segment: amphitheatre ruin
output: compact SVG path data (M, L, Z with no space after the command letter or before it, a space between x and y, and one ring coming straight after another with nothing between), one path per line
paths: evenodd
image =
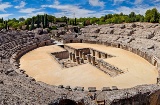
M1 104L21 104L26 103L30 105L34 104L51 105L63 105L57 103L67 103L67 105L160 105L160 31L160 24L142 23L126 23L124 24L91 25L84 28L71 27L66 30L55 30L49 33L44 29L38 28L33 31L11 31L7 32L2 30L0 33L0 44L1 42L0 51L0 95L1 93L0 100Z

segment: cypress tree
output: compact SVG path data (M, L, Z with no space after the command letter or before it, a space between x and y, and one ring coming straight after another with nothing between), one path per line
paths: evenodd
M84 20L83 25L84 26L86 26L86 22Z
M4 23L3 17L2 19L2 23Z
M27 24L26 29L29 30L29 22L27 20Z
M75 17L75 26L76 24L77 26L77 22L76 21L77 21Z
M37 28L40 28L40 17L41 16L37 15Z
M68 17L67 21L67 25L69 23L70 19Z
M31 30L35 29L34 28L34 18L32 18L32 21L30 29Z
M44 28L45 27L44 24L44 16L43 14L41 18L43 19L41 19L42 23L42 27Z
M44 19L44 28L47 28L48 26L48 16L49 15L45 14Z
M7 31L7 21L4 21L3 23L4 25L4 27Z

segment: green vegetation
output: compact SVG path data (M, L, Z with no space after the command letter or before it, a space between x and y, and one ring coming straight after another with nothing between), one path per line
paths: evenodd
M36 28L50 28L48 29L53 30L57 29L57 26L54 24L60 23L58 22L65 23L68 25L77 25L81 27L82 27L93 24L100 24L98 25L105 24L112 24L110 23L118 24L123 23L140 22L147 22L156 23L160 23L160 14L156 8L154 8L150 10L147 10L144 16L140 14L136 14L133 12L132 12L128 15L122 14L124 13L116 14L108 14L99 18L94 17L80 18L67 18L66 16L60 17L62 18L57 18L54 16L45 14L43 15L39 15L31 17L26 19L22 17L18 19L18 20L14 18L12 19L5 20L2 18L0 18L0 29L2 29L4 28L8 30L9 29L21 29L32 30ZM66 26L63 24L59 25L62 26Z

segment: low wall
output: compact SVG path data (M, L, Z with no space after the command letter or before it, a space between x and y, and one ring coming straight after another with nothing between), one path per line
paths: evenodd
M112 55L98 50L92 48L88 48L90 49L90 53L94 56L98 57L99 58L105 58L103 59L107 58L116 57Z
M67 51L60 51L62 52L58 52L50 53L53 55L57 58L62 59L68 59L69 57L69 52Z
M119 68L112 65L102 60L98 60L98 66L99 64L98 68L100 68L100 70L104 71L106 73L107 71L107 75L108 74L113 77L113 76L117 76L119 74L124 73L123 70L119 69ZM111 73L109 73L110 70Z
M40 43L35 43L31 45L24 45L20 50L16 50L18 51L14 53L10 58L10 63L11 63L13 68L18 69L19 69L19 63L17 63L18 61L22 56L30 51L31 51L41 46L46 45L51 45L52 44L50 40L46 40L48 41L44 41Z

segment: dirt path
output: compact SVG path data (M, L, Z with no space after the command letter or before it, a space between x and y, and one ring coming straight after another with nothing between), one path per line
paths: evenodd
M30 52L23 56L20 60L20 64L21 64L20 68L25 70L27 74L33 77L38 81L42 81L49 84L54 85L58 85L62 84L65 85L69 85L72 87L79 86L83 86L87 88L91 86L96 86L98 90L105 86L106 87L116 86L119 88L129 88L137 85L146 84L151 84L156 83L156 79L158 76L158 72L155 68L155 67L142 58L128 51L116 48L103 46L104 45L82 44L77 44L73 43L75 44L68 44L68 45L73 47L78 48L90 47L116 56L116 57L105 59L105 61L111 64L116 66L125 71L125 73L114 78L107 75L98 69L88 64L83 65L75 67L65 69L61 69L60 65L56 62L50 54L51 53L65 50L55 45L43 47L41 47Z

